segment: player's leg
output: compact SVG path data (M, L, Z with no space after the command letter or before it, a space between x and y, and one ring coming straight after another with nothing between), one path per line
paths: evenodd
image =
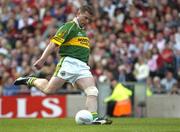
M46 94L48 94L55 93L57 89L61 88L65 82L66 81L58 77L52 77L49 81L46 79L38 79L34 80L32 85L36 87L40 90Z
M41 91L46 94L54 93L57 89L62 87L62 86L65 82L66 81L58 77L54 77L54 75L49 81L46 79L41 78L29 77L21 77L17 79L14 83L16 85L23 85L21 84L28 85L29 87L33 86L37 88Z
M86 78L82 78L77 80L76 83L78 86L80 88L84 90L87 96L86 103L86 108L91 112L97 112L97 102L98 90L95 86L94 80L93 77L88 77Z
M62 57L56 67L53 77L48 81L48 80L44 78L28 77L21 77L15 80L14 84L17 85L28 85L29 87L34 86L46 94L52 93L56 91L57 89L62 87L65 82L66 79L65 79L62 77L60 75L61 70L63 70L62 66L63 68L64 56L63 59Z
M97 109L97 102L98 90L95 85L95 82L93 77L83 77L85 78L81 78L76 81L76 83L80 88L84 90L87 96L86 101L86 106L89 111L92 112L93 117L93 121L92 124L111 124L112 122L111 120L100 118L98 118Z

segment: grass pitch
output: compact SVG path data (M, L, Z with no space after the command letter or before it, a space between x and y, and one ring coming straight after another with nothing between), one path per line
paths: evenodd
M0 132L180 132L180 119L176 118L113 118L113 124L111 125L76 125L73 118L63 118L59 119L55 118L57 119L0 119Z

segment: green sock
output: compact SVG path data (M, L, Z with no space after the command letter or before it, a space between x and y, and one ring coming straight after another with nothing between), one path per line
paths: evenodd
M28 85L30 86L34 86L33 81L34 83L34 80L38 79L35 77L31 77L27 82Z
M93 117L93 120L97 118L98 118L98 113L96 112L91 112Z

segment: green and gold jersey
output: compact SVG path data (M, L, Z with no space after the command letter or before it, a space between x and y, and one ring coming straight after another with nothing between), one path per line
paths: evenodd
M87 63L88 61L90 51L90 47L89 38L87 36L85 31L79 27L75 21L70 21L61 26L58 30L55 35L50 41L60 46L60 48L59 52L62 57L68 56L71 57L76 58L82 61Z

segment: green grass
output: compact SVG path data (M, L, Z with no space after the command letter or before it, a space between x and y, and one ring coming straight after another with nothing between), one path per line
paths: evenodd
M73 118L65 118L63 119L0 119L0 132L180 132L180 119L176 118L113 118L113 124L111 125L76 125Z

